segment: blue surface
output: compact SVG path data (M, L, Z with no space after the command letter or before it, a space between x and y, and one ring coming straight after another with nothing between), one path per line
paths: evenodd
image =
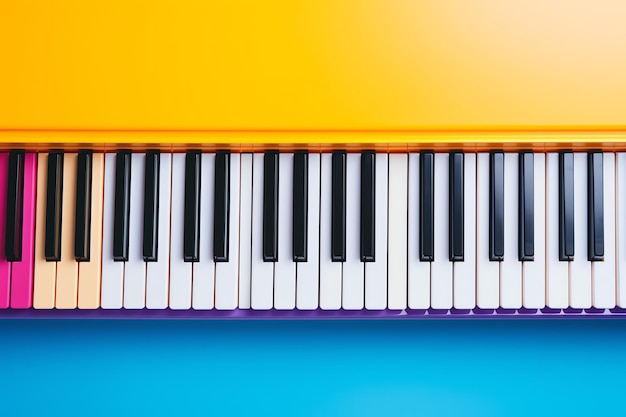
M626 414L623 377L626 373L626 320L354 321L110 321L0 320L0 415L51 415L53 411L67 415L158 415L192 415L379 416L505 416Z

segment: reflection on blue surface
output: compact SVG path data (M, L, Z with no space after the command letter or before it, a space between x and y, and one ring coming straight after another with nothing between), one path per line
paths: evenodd
M159 414L180 415L248 415L323 416L340 415L437 416L456 415L473 416L596 415L600 412L626 413L623 377L626 373L626 320L405 321L108 321L0 320L0 415L50 415L54 411L77 415Z

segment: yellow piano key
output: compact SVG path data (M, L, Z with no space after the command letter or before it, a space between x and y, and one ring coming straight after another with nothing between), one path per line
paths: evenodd
M75 259L74 253L75 221L76 184L77 162L77 153L67 153L64 155L63 172L63 182L61 238L61 261L57 262L56 299L56 308L61 309L72 309L77 307L78 287L78 264Z
M90 262L79 262L78 307L82 309L95 309L100 307L101 271L102 247L102 234L103 198L104 176L104 153L94 153L92 157L92 183L91 216L90 253Z

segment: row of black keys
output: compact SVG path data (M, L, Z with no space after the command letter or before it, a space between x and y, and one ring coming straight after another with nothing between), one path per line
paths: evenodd
M184 261L197 262L200 257L200 151L191 151L186 154L184 221ZM128 261L130 196L131 151L119 151L116 157L113 257L117 261ZM449 261L462 261L464 257L464 156L462 152L449 152ZM215 175L213 257L216 262L228 262L230 152L217 151L215 161ZM48 261L60 261L63 153L53 151L48 158L45 256ZM277 151L266 151L264 157L263 245L263 261L278 262L278 184L279 160ZM534 258L534 181L533 153L523 151L519 156L519 261L528 261ZM434 153L420 152L419 229L419 256L421 261L434 261ZM573 156L572 152L560 152L559 157L559 254L562 261L571 260L574 255L574 201ZM490 153L489 255L491 261L501 261L504 256L504 153L496 151ZM159 207L159 151L147 151L145 167L143 256L146 262L157 261ZM294 153L293 196L293 261L300 262L307 260L308 156L306 150ZM342 263L346 257L346 151L334 151L332 157L332 192L331 259ZM604 251L603 229L602 152L588 152L589 231L588 260L602 260ZM76 206L75 256L78 261L89 261L91 189L91 151L81 151L78 155ZM375 261L375 152L365 150L361 155L361 261ZM9 158L7 219L6 252L8 260L21 260L21 225L14 225L9 219L21 219L23 166L23 152L11 152Z

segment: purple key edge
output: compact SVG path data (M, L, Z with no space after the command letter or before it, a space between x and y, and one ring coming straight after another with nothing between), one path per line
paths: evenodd
M246 319L269 319L273 320L292 319L443 319L496 319L585 318L626 318L626 309L619 308L602 310L594 309L591 313L584 310L574 313L561 310L550 310L546 312L539 310L508 310L504 313L500 313L496 310L487 311L478 309L458 311L452 310L411 310L349 311L345 310L327 311L319 309L308 311L301 310L283 311L274 310L260 311L238 309L230 311L204 310L173 310L169 309L159 310L140 309L136 310L123 309L106 310L102 309L84 310L77 309L67 310L48 309L44 310L28 309L10 309L0 310L0 319L26 319L30 318L49 319Z

